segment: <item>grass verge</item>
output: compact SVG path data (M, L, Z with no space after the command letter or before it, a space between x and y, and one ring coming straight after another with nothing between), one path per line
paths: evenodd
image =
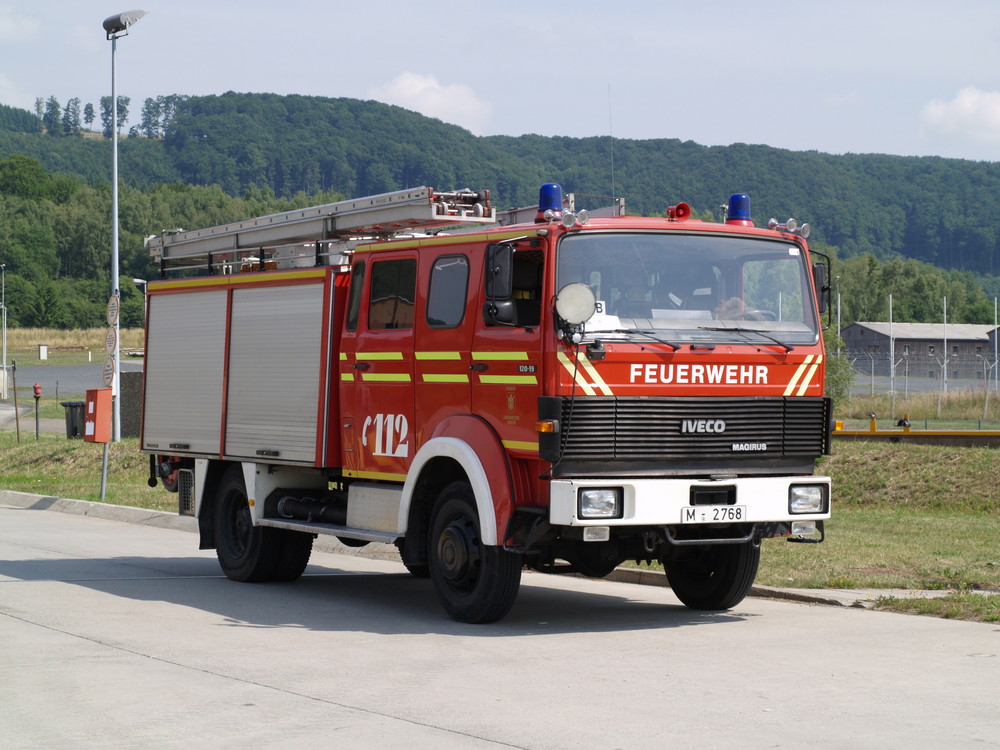
M38 441L33 434L26 435L22 426L22 441L17 443L14 430L0 430L0 489L99 502L104 445L42 433ZM176 495L165 492L161 487L151 488L147 485L149 458L138 451L138 439L124 439L118 443L109 444L108 473L105 502L113 504L176 512Z
M943 597L935 598L909 598L881 597L874 605L874 609L931 616L947 619L956 619L983 622L1000 622L1000 596L996 595L989 596L969 591L957 591Z

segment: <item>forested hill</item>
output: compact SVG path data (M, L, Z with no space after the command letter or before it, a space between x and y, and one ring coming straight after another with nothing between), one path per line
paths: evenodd
M815 241L834 247L842 258L868 252L881 259L901 256L982 274L1000 274L1000 208L989 196L1000 194L1000 164L926 157L795 152L755 145L705 147L690 141L526 136L478 137L461 128L393 106L351 99L228 93L220 96L171 97L170 119L159 123L143 109L143 122L153 125L121 140L121 179L144 190L164 181L219 186L230 195L244 195L250 186L270 188L278 197L332 190L351 197L416 186L490 188L498 206L527 205L536 200L538 184L553 181L576 193L624 195L631 213L658 214L669 204L687 200L701 217L710 215L734 191L750 193L756 222L792 217L812 224ZM31 122L4 106L0 110L0 159L16 152L39 160L49 172L73 172L92 182L107 180L109 141L72 132L31 132Z

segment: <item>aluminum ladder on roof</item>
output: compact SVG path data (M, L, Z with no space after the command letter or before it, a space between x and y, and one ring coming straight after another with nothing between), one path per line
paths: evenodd
M435 192L433 188L419 187L280 213L196 230L172 230L146 238L145 246L151 257L160 263L161 271L200 268L212 273L215 263L238 260L237 254L296 244L319 243L366 238L384 238L404 232L429 229L451 225L496 223L496 211L491 205L489 191L471 191ZM317 244L315 263L324 255Z

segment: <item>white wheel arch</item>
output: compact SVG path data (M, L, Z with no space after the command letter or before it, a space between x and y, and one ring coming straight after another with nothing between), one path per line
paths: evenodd
M432 459L443 457L452 459L462 467L469 481L475 497L480 523L480 534L484 544L494 546L498 544L496 517L491 488L485 471L476 452L468 443L453 437L438 437L430 440L419 449L410 466L403 489L402 501L399 509L398 528L402 529L406 528L415 485L425 465Z

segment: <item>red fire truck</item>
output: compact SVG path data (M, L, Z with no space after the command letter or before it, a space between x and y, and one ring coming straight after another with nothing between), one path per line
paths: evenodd
M755 580L762 538L821 542L830 509L830 479L813 473L816 459L829 451L831 404L823 395L824 363L821 323L828 295L829 260L814 262L806 245L807 225L771 221L767 228L753 226L747 195L734 194L720 223L694 221L686 203L669 207L664 218L588 215L555 185L544 185L527 221L504 223L486 191L441 193L423 187L198 230L165 232L146 241L163 279L149 283L141 449L150 455L150 482L178 493L179 511L198 518L201 549L214 548L226 576L239 581L290 581L304 572L316 535L332 535L349 545L394 544L412 575L431 578L442 607L456 620L480 623L501 619L515 602L523 569L603 577L627 560L662 563L673 592L690 608L727 609L741 601Z

